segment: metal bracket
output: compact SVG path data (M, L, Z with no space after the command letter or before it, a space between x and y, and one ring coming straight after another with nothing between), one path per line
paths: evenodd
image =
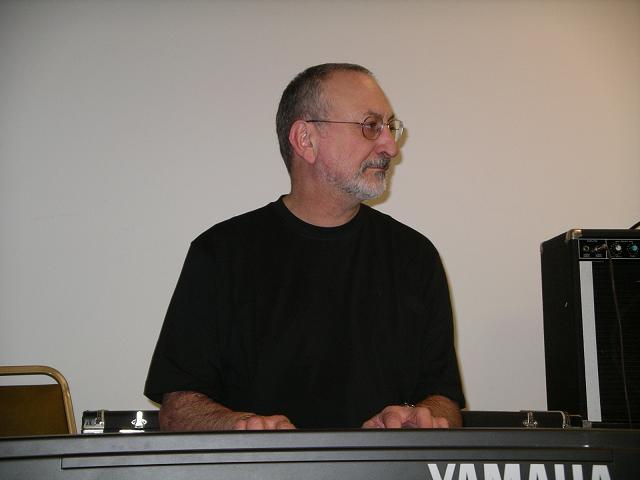
M523 419L522 425L527 428L537 428L538 424L537 420L534 417L534 412L532 411L526 411L527 417L524 421Z

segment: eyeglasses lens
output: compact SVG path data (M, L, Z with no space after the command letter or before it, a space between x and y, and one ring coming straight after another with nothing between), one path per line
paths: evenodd
M367 117L362 123L362 132L364 137L371 140L377 139L380 135L384 127L388 126L390 132L396 142L400 139L403 132L403 123L399 120L392 120L386 125L380 117Z
M393 120L388 124L391 134L393 135L396 142L401 138L403 131L403 125L402 121L398 120Z
M362 123L362 132L364 137L368 139L373 140L377 139L383 127L383 123L382 120L376 117L367 117Z

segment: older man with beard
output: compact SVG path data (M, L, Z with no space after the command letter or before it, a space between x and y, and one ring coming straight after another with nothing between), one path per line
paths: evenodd
M380 196L385 190L390 160L396 156L403 127L370 71L354 64L325 64L309 68L294 78L282 95L276 119L280 149L291 179L291 191L271 204L215 225L192 242L153 356L144 394L161 404L160 423L163 430L250 430L306 428L443 428L460 426L464 402L453 339L452 316L447 282L437 251L425 236L360 202Z

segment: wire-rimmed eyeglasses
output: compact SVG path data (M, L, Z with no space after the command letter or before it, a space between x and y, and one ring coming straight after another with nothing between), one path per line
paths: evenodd
M380 136L382 129L386 126L396 142L401 138L405 126L401 120L393 119L385 123L380 116L371 115L365 118L363 122L326 120L316 119L306 120L306 122L315 123L325 123L348 124L360 125L364 137L370 140L375 140Z

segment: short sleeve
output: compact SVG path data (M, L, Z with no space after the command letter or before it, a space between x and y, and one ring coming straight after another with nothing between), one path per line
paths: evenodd
M196 240L192 243L185 260L176 288L172 297L150 365L144 392L146 396L157 403L161 403L163 394L176 391L197 391L215 399L220 389L220 364L216 330L219 314L216 310L216 299L217 285L220 276L217 272L213 253L207 245Z
M424 290L427 326L423 341L420 377L412 401L417 402L431 395L441 395L455 401L462 409L465 405L465 400L461 384L458 363L454 343L454 332L452 311L449 290L445 272L439 256L434 248L434 254L426 267Z

